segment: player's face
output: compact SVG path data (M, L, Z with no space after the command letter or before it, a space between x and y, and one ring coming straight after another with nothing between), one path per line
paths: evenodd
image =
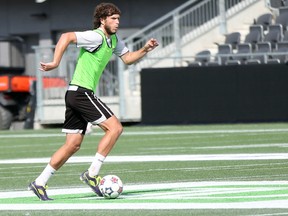
M120 16L119 14L114 14L114 15L106 17L107 18L103 20L104 28L107 34L110 35L115 34L117 31L119 26Z

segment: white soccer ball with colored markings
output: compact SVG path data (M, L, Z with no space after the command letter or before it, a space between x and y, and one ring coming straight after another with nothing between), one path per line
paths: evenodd
M110 199L114 199L118 197L122 193L123 189L123 184L121 180L118 176L114 175L105 175L100 182L99 187L100 190L104 197L105 198Z

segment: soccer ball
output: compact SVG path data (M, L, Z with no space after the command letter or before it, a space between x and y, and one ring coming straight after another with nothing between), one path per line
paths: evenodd
M121 180L118 176L114 175L107 175L103 177L100 182L99 187L100 190L103 195L104 198L110 199L114 199L118 197L122 193L123 189L123 184Z

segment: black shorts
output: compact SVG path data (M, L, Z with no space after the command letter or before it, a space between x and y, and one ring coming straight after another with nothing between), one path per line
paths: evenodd
M77 86L70 85L68 89L65 96L66 111L65 114L65 121L63 127L62 132L69 133L80 133L85 134L88 122L90 122L94 125L99 124L114 115L112 111L109 109L105 103L95 96L94 92L88 89Z

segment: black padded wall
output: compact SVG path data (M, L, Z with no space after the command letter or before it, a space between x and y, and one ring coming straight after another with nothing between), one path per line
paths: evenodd
M145 69L141 72L142 116L142 123L147 124L179 124L202 123L220 123L243 122L257 122L288 121L288 66L284 65L248 65L246 66L230 66L169 68L149 69Z

